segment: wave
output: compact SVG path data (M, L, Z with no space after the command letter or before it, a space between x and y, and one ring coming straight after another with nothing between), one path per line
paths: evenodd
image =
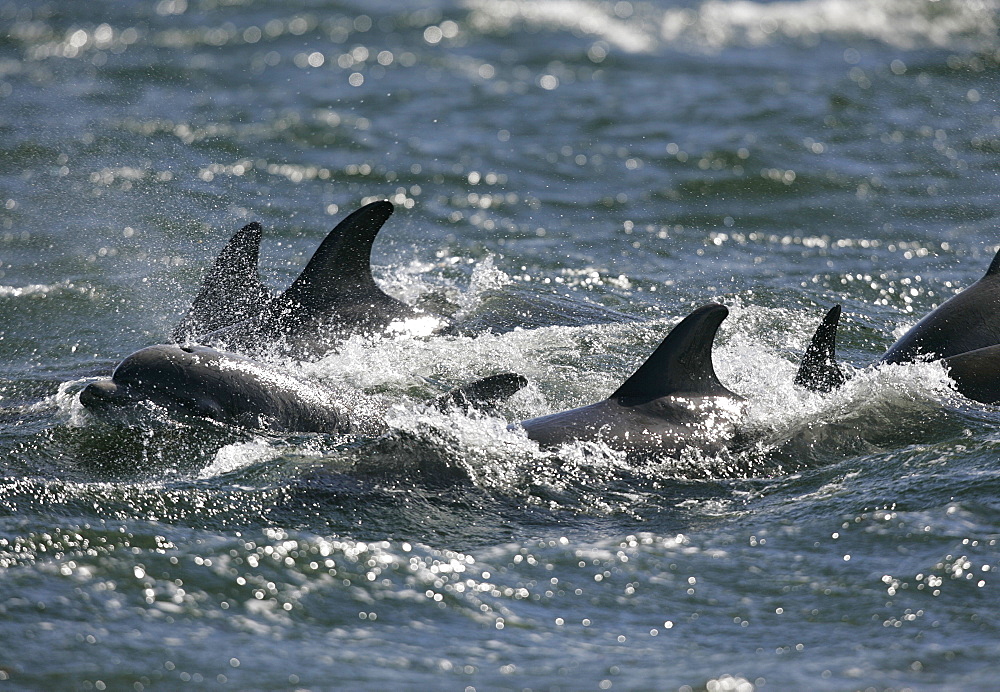
M902 50L929 47L963 50L987 50L997 48L998 12L1000 5L992 0L973 2L938 0L811 0L766 3L747 0L710 0L691 7L661 9L630 2L609 3L584 0L508 0L501 2L467 1L471 25L482 32L502 32L525 28L569 31L605 42L610 47L632 53L650 53L667 47L716 50L734 46L758 47L789 40L812 44L821 39L877 41Z
M681 9L667 10L661 24L661 37L665 42L689 41L714 49L735 45L762 46L784 39L812 42L824 38L877 41L896 48L911 49L926 47L977 50L997 46L998 6L995 2L973 2L921 0L807 0L800 2L759 3L746 0L709 0L693 10Z

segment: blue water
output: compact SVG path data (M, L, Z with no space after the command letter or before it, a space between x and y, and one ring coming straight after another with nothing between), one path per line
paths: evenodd
M1000 639L1000 446L998 410L964 400L933 363L873 370L867 367L920 316L981 276L998 246L1000 8L994 0L603 2L574 0L427 2L418 10L387 2L163 0L143 3L13 2L0 3L0 677L15 689L650 689L730 690L991 689ZM261 272L275 288L288 284L333 224L363 203L383 197L397 205L375 248L377 279L388 292L462 327L447 335L352 340L320 362L272 364L322 381L389 426L382 436L282 435L167 420L144 428L97 421L79 406L78 392L134 350L166 339L225 239L251 219L265 225ZM633 371L680 318L710 300L731 307L714 352L720 380L747 399L744 428L756 443L749 451L630 464L600 444L572 444L551 454L506 427L508 423L600 400ZM813 395L791 385L802 351L827 307L844 305L840 353L854 377L840 392ZM422 405L451 386L510 369L532 382L492 416L433 412Z

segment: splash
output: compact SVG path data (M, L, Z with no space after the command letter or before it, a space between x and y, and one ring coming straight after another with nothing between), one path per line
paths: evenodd
M78 286L69 281L62 281L52 284L32 284L21 286L0 285L0 298L19 298L23 297L40 298L68 293L86 294L92 292L92 289Z
M257 438L247 441L243 441L227 445L218 450L211 462L199 472L198 479L208 479L223 475L258 464L274 460L282 456L285 452L279 447L275 446L262 438Z
M468 289L458 299L459 309L453 318L458 321L466 317L482 304L483 296L491 292L499 290L513 283L511 277L502 270L495 266L495 261L493 255L488 255L485 259L475 265L471 276Z

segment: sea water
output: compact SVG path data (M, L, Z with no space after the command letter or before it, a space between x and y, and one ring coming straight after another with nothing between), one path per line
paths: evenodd
M919 317L982 275L997 248L999 7L994 0L437 1L428 3L214 0L111 3L0 0L0 678L14 689L370 689L587 690L994 689L1000 618L1000 413L963 399L937 364L871 369L872 362ZM165 341L227 237L250 220L264 224L261 273L275 290L291 282L330 227L362 203L383 197L397 207L375 246L376 279L387 292L451 324L446 332L353 338L317 363L270 362L275 369L318 380L388 427L382 436L282 435L165 418L141 427L97 420L79 406L78 392L137 348ZM730 307L713 356L721 381L744 397L748 449L632 464L597 442L542 451L509 423L597 401L618 387L684 315L710 301ZM852 379L829 396L792 386L802 352L827 308L844 305L839 352ZM449 388L502 371L519 371L531 384L491 414L440 412L425 405Z

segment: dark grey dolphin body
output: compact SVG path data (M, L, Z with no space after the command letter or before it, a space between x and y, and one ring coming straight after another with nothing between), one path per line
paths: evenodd
M927 315L891 346L877 363L906 363L921 360L942 360L958 391L969 399L989 404L1000 404L1000 252L997 252L983 278L943 303Z
M891 346L878 362L883 363L907 363L922 358L940 359L1000 344L1000 252L998 252L985 274L980 280L945 302L928 314Z
M301 273L284 292L273 296L260 280L257 268L260 239L260 225L250 224L239 231L224 249L207 275L201 290L172 336L178 343L194 342L249 354L266 351L277 345L289 354L302 358L317 358L326 354L337 341L353 334L378 334L394 323L422 316L422 312L388 295L377 286L371 272L371 251L377 234L394 210L389 201L377 201L364 206L343 219L326 237Z
M1000 404L1000 344L959 353L943 358L919 355L909 360L894 361L894 364L903 364L920 360L941 361L961 394L972 400L988 404ZM795 381L815 391L829 392L842 384L846 379L841 375L831 380L819 380L824 386L813 386L817 380ZM839 369L835 362L831 341L829 354L833 368ZM833 319L839 318L839 311ZM876 365L884 364L880 360Z
M91 383L81 391L80 402L90 410L114 415L130 408L153 404L173 415L193 416L242 427L294 432L347 433L377 434L382 426L380 416L357 416L334 390L281 373L238 354L224 352L204 346L180 346L171 344L147 347L130 355L117 366L111 378ZM433 404L439 408L485 408L511 395L527 384L524 378L511 372L480 379L442 395Z
M119 411L127 407L152 403L172 413L212 419L224 423L256 428L267 428L288 431L345 433L352 431L349 410L336 403L330 391L276 372L242 356L202 346L155 345L133 353L119 364L110 379L91 383L80 394L81 403L88 409L100 412Z
M694 447L711 452L720 451L732 442L735 432L730 413L742 399L721 384L715 373L711 355L712 347L717 330L729 312L723 305L712 304L700 307L676 326L643 365L606 399L587 406L523 421L520 425L530 438L548 449L572 441L602 441L613 449L625 452L630 457L676 457L685 449Z
M972 400L989 404L1000 404L1000 252L998 252L982 278L929 313L899 339L876 361L875 365L911 363L921 361L941 361L961 394ZM841 385L845 379L836 362L835 351L836 328L840 313L839 307L829 312L802 362L824 363L807 374L801 371L795 382L819 391L829 391Z

